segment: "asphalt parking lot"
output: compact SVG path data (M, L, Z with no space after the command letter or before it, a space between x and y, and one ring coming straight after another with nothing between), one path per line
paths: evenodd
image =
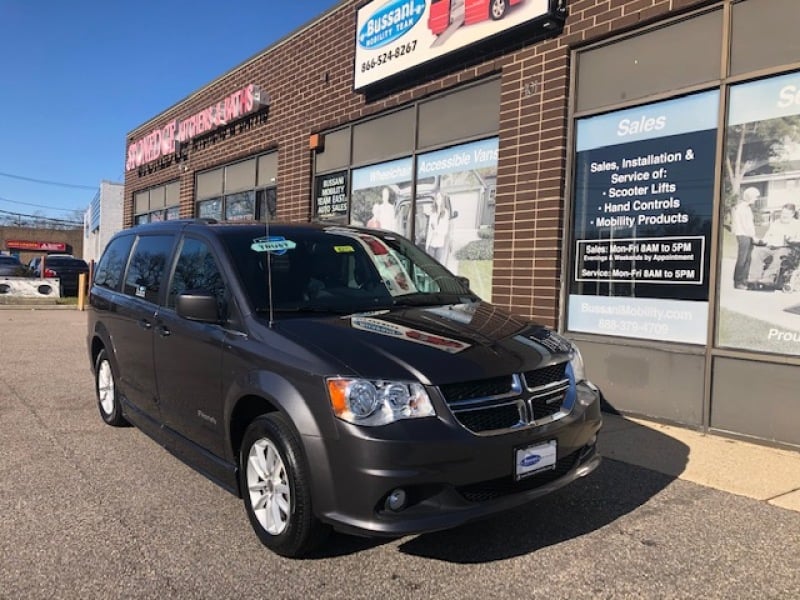
M105 427L97 413L85 345L86 314L72 310L29 310L0 310L0 598L398 598L796 598L800 589L800 513L684 481L644 468L607 458L593 475L537 502L486 521L444 532L395 540L367 540L335 535L322 553L302 561L279 558L262 547L251 530L240 501L182 464L136 429ZM664 443L676 462L685 459L686 449L679 442Z

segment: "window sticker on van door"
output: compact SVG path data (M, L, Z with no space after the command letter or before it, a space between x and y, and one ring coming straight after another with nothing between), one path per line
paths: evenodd
M267 236L269 237L256 238L251 245L251 249L257 252L267 252L278 255L282 255L286 253L286 251L296 248L296 243L290 240L286 240L283 236Z

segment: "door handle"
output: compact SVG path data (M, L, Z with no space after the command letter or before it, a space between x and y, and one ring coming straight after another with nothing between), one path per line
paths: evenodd
M152 325L148 320L144 319L140 319L138 322L139 326L144 329L147 330L151 329Z
M159 325L156 329L156 330L161 337L168 337L171 333L170 329L167 327L163 325Z

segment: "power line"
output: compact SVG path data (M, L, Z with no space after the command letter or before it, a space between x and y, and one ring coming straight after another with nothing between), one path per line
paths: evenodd
M39 208L62 211L67 212L79 211L83 212L86 208L59 208L57 207L25 202L7 199L7 198L0 197L0 201Z
M83 221L77 221L53 218L27 214L19 213L0 209L0 214L10 215L16 217L24 217L44 221L48 221L79 226L83 225Z
M98 189L98 186L91 186L67 183L48 180L39 179L1 172L0 171L0 176L25 181L41 184L68 188L79 189L94 190Z

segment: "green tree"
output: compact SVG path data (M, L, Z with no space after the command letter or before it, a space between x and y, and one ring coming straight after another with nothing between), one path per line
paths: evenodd
M730 204L737 195L745 176L757 170L773 172L782 170L786 152L787 143L800 142L800 115L795 115L756 122L733 125L727 128L725 161L726 181L726 193Z

